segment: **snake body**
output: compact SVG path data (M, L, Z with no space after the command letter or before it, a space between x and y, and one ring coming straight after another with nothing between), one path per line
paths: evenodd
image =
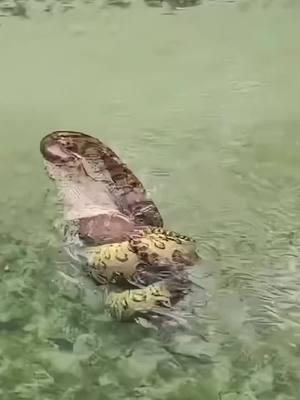
M54 181L58 189L64 209L65 243L69 249L69 253L81 263L85 272L100 285L113 286L120 292L111 290L106 299L106 304L112 316L119 320L132 320L141 315L145 316L163 313L174 306L189 290L190 282L186 273L186 267L194 265L199 259L195 243L191 238L163 228L163 220L159 211L153 200L149 199L141 182L113 151L98 139L80 132L66 131L57 131L45 136L41 141L40 148L49 178ZM124 289L124 285L131 288Z

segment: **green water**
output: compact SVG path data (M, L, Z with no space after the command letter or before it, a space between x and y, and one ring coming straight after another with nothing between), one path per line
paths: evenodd
M299 70L300 4L296 1L209 1L168 15L158 8L136 1L126 8L104 6L99 3L79 5L65 13L56 5L51 13L42 12L45 2L28 3L27 18L5 17L0 19L0 183L1 187L0 262L0 400L63 400L149 399L242 400L297 400L300 387L300 244L299 225L300 163ZM197 308L191 330L159 333L136 325L113 323L102 311L100 297L91 290L83 295L76 286L62 284L58 272L68 264L57 230L59 214L52 196L47 194L50 184L44 173L39 152L39 141L45 133L58 129L82 130L99 137L113 148L141 178L159 206L168 227L196 237L204 262L200 278L206 291L206 303Z

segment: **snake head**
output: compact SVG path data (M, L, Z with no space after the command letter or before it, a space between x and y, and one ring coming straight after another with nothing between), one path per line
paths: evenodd
M80 160L86 155L87 149L93 145L97 144L97 140L90 136L86 134L80 132L70 131L54 131L43 138L40 143L40 150L42 155L46 161L56 164L64 164Z
M99 141L91 136L80 132L72 131L54 131L43 138L40 143L40 151L43 157L47 173L50 178L55 181L59 180L63 177L67 177L72 179L76 179L81 176L91 176L93 179L94 172L87 161L88 159L93 162L97 156L97 146L99 146Z

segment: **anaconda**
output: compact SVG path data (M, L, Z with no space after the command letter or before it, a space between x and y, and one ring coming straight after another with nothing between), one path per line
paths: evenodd
M108 285L118 290L111 290L107 297L106 302L111 315L119 320L131 320L141 316L164 314L164 309L170 309L189 291L190 283L186 270L187 266L193 266L199 259L195 243L191 238L163 228L163 219L153 200L149 198L143 185L124 162L107 146L98 139L84 133L72 131L56 131L47 135L41 140L40 148L49 178L53 180L57 188L63 205L65 232L64 236L66 249L71 257L80 262L85 272L100 285Z

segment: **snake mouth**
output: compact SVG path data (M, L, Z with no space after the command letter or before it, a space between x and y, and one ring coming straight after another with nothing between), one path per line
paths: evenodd
M85 134L81 132L73 131L65 131L54 131L47 135L41 140L40 145L40 151L45 160L54 164L66 164L66 163L78 160L82 160L84 156L80 154L81 150L80 145L83 141L86 142L94 142L95 140L92 136Z

